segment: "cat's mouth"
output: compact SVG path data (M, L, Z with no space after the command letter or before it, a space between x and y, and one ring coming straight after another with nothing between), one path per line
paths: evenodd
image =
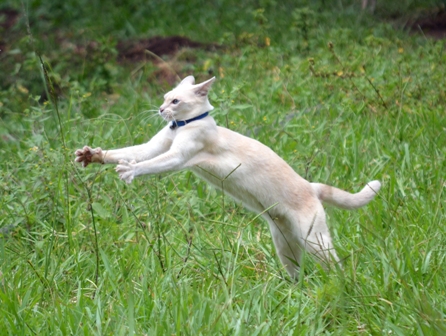
M165 120L168 121L174 120L174 119L171 113L167 111L162 111L164 112L159 111L160 116Z

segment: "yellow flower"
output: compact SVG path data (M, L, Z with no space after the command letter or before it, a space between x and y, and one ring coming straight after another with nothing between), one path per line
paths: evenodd
M270 38L269 37L265 37L265 45L269 47L270 45Z
M18 86L17 84L17 88L21 93L28 94L29 92L29 90L25 87L19 84Z
M208 59L204 62L203 69L205 71L206 71L211 67L212 61L209 59Z
M398 53L400 53L400 54L404 52L404 49L400 47L399 49L398 47Z

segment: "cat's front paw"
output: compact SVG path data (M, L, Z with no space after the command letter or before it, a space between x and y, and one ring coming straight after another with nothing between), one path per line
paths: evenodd
M117 165L115 169L117 173L118 172L120 179L124 180L127 184L131 183L135 176L136 165L136 161L134 160L130 162L124 160L120 160L118 165Z
M88 164L96 162L97 163L104 163L103 160L103 154L102 149L98 147L98 148L93 149L88 146L84 146L83 149L77 149L75 153L76 157L75 161L78 162L82 163L83 168L88 166Z

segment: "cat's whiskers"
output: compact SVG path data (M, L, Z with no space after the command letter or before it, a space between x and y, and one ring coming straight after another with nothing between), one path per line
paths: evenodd
M159 116L159 110L157 109L155 110L148 110L141 112L145 114L148 112L150 112L150 114L146 115L143 116L141 120L141 121L145 123L154 118Z
M141 121L143 122L147 122L153 119L154 118L158 117L158 115L157 114L153 114L142 118Z

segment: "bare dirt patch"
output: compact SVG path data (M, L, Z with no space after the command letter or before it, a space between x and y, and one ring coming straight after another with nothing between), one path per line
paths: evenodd
M408 25L411 31L415 33L421 33L426 36L431 37L437 39L442 39L446 38L446 9L440 9L433 12L420 15L417 19L411 21Z
M139 61L146 60L151 58L146 51L147 50L158 56L169 55L173 55L183 48L198 48L208 50L216 48L216 45L206 44L190 40L188 37L175 36L165 37L156 36L148 39L144 39L124 41L120 41L117 45L118 55L118 60L123 61Z
M3 8L1 9L0 10L0 28L2 28L2 30L8 30L12 28L15 24L16 23L19 16L19 12L13 9L9 8Z
M19 17L19 12L13 9L9 8L2 8L0 11L0 55L1 55L8 50L8 43L6 40L10 32L9 32L13 27L16 23Z
M134 40L119 41L116 48L118 52L118 61L122 63L144 62L149 61L159 69L153 73L153 77L159 82L166 83L171 86L178 81L178 76L182 76L182 70L187 67L187 63L195 63L195 56L191 49L214 50L221 47L215 44L207 44L194 41L186 37L178 36L172 36L164 37L156 36L151 38ZM168 56L167 58L162 56Z

